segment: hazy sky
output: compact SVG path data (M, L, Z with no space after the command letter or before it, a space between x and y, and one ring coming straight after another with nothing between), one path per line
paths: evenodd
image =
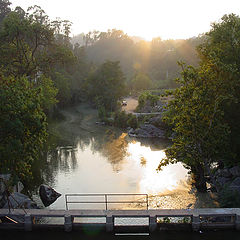
M108 29L120 29L131 36L139 36L149 40L159 36L163 39L175 38L188 38L209 31L211 23L219 20L225 14L231 13L240 14L240 0L63 0L10 0L12 7L21 6L25 11L28 6L37 5L41 6L53 21L57 17L69 20L73 23L72 30L72 34L76 35L82 32L86 33L92 30L106 31Z

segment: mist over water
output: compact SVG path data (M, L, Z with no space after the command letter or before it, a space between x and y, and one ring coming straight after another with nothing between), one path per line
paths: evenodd
M188 173L181 163L173 164L163 167L161 171L157 171L158 165L165 156L164 150L171 143L160 139L142 140L129 138L127 134L111 127L103 126L98 126L95 124L96 112L88 107L83 105L68 110L64 112L66 119L60 123L52 124L52 131L58 132L59 139L55 140L54 149L47 154L47 159L48 171L43 170L43 174L44 182L63 195L49 207L52 209L65 209L65 194L85 194L104 193L108 194L113 193L143 193L149 195L149 208L181 208L205 206L215 206L209 196L199 197L191 186L191 178ZM90 208L104 208L104 206L94 206L92 204ZM83 207L89 209L89 205Z

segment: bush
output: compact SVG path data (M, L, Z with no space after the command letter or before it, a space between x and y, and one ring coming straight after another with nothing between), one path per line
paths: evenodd
M132 114L129 114L128 116L127 125L132 128L136 129L138 126L138 121L136 116Z
M124 111L118 111L120 112L115 112L114 120L114 124L116 127L125 128L129 127L133 128L137 128L138 126L138 122L136 116L135 117L132 113L128 114Z
M154 107L156 105L160 98L158 95L154 95L149 92L145 92L141 94L138 99L138 105L136 110L138 111L142 109L146 104L148 104L152 107Z
M128 126L127 123L128 119L128 115L125 111L121 111L119 112L115 112L114 121L114 125L121 128L126 128Z

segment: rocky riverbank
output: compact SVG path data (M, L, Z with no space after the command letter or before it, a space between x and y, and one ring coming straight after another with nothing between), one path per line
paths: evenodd
M35 209L39 208L36 203L27 196L21 192L24 188L22 183L19 180L14 186L10 186L11 178L11 174L0 174L0 208L19 209ZM45 207L48 206L58 199L57 198L61 196L61 194L57 192L49 186L42 184L39 188L39 195ZM11 193L10 191L11 188Z
M216 171L211 179L211 183L217 192L221 192L224 188L228 188L229 190L238 192L240 195L240 167L238 166L233 166L235 167L219 169Z
M143 118L143 117L147 118L145 122L135 129L132 128L128 129L128 134L130 137L149 138L167 138L166 135L166 131L167 127L165 123L162 120L162 113L167 110L165 108L166 104L159 100L155 106L151 106L147 104L142 108L137 111L141 111L141 113L136 113L137 118ZM153 113L153 115L150 114ZM143 115L146 114L148 115Z
M165 130L158 128L152 124L146 123L145 124L141 124L139 128L135 129L131 128L129 129L128 134L131 137L148 138L166 138L165 135Z

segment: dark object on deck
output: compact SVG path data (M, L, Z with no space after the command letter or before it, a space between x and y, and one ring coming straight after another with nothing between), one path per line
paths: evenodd
M46 185L42 184L41 186L40 184L39 194L42 201L45 207L49 206L50 205L54 202L55 202L57 198L61 196L61 194L57 192L52 188Z

